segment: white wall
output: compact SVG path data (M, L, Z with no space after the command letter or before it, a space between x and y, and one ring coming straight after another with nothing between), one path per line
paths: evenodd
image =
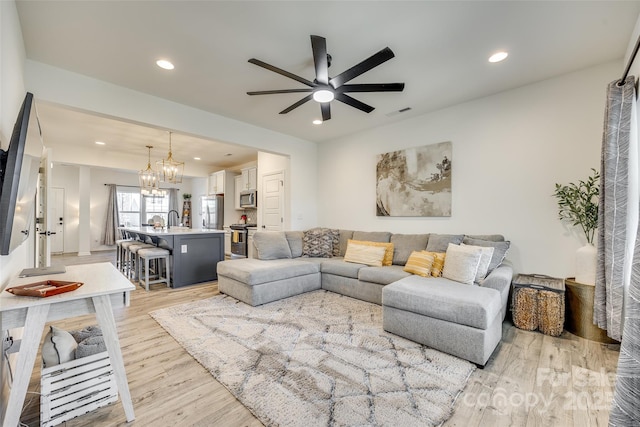
M19 21L14 1L0 1L0 144L2 149L7 149L15 121L25 95L24 69L26 55ZM34 240L30 238L10 254L6 256L0 256L0 290L5 288L10 278L26 267L33 266L34 248Z
M317 222L316 200L317 178L316 143L303 140L207 112L74 73L31 60L26 60L26 86L41 100L113 117L120 118L162 128L168 128L202 137L251 147L257 149L286 155L291 158L291 210L302 214L293 218L291 228L302 229L315 226ZM54 158L58 161L66 160Z
M105 225L108 199L108 188L104 184L111 184L139 186L137 173L130 173L103 168L90 167L90 195L89 199L90 211L90 236L86 241L90 246L90 251L100 251L114 248L101 244ZM79 235L80 209L79 167L74 165L62 165L56 164L53 169L52 176L52 187L64 188L65 192L64 217L64 253L70 253L79 252L79 243L83 237ZM192 179L184 178L182 184L176 184L171 187L179 189L179 206L181 206L183 193L189 193L193 194ZM204 181L204 177L198 179Z
M517 271L566 277L574 275L574 254L584 241L558 220L556 200L552 196L555 183L567 183L586 178L593 168L599 169L600 149L606 85L620 74L621 62L613 62L505 92L319 145L319 224L326 226L362 230L385 230L404 233L462 233L471 234L502 233L513 243L508 256ZM438 142L453 141L452 217L448 218L400 218L376 217L376 154Z
M24 74L25 52L20 25L14 1L0 1L0 145L2 149L7 149L15 121L25 94ZM7 256L0 256L0 292L8 285L10 279L18 274L23 268L33 266L33 260L35 243L33 237L29 239ZM6 372L4 357L0 354L0 411L5 411L9 390L9 377ZM22 327L18 330L13 330L9 332L16 340L22 336ZM12 368L15 369L16 365L15 357L10 357ZM4 331L0 331L0 337L4 340Z

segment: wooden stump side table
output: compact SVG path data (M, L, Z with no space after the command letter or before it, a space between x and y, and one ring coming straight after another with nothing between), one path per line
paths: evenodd
M565 279L566 293L566 310L565 329L573 334L586 339L603 343L611 344L619 342L608 337L605 330L601 329L593 324L593 315L595 286L576 282L574 277Z

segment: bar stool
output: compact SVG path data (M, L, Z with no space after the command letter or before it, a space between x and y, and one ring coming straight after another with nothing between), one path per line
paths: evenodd
M122 246L123 243L132 241L131 237L126 239L122 239L116 240L116 268L118 268L122 273L123 269L123 263L124 255L126 251Z
M125 276L129 277L129 272L131 267L129 264L130 260L129 253L129 248L134 245L143 243L137 240L131 239L120 243L120 270Z
M128 245L128 268L127 272L130 279L134 280L138 280L138 267L139 261L138 254L139 250L144 249L151 248L155 248L155 246L144 242L137 241L132 245Z
M139 279L139 284L144 286L147 292L149 290L149 285L157 283L166 283L167 287L170 287L170 254L169 250L156 247L150 248L140 248L137 253L138 258L137 275ZM153 280L151 277L151 273L150 262L155 261L156 265L154 269L155 273ZM161 272L162 274L161 262L164 262L165 270L165 275L163 278Z

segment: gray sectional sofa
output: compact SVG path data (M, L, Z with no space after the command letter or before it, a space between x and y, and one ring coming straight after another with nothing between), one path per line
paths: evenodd
M501 339L503 321L506 314L509 290L513 273L511 267L502 261L509 245L501 235L474 236L427 234L394 234L386 232L367 232L339 230L339 237L335 236L333 256L329 258L303 257L303 231L290 231L277 233L259 232L254 235L256 258L223 261L217 265L218 285L221 292L254 306L315 290L323 289L383 306L383 328L387 331L484 366ZM404 266L413 251L426 250L445 253L448 242L457 243L467 242L477 245L496 247L489 274L474 285L463 284L441 277L421 277L404 271ZM343 261L349 239L394 244L393 265L378 267Z

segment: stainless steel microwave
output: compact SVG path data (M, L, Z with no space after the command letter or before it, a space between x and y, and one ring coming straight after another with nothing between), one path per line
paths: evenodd
M257 208L257 197L256 190L249 190L247 191L242 191L240 194L240 207L244 209L251 208Z

